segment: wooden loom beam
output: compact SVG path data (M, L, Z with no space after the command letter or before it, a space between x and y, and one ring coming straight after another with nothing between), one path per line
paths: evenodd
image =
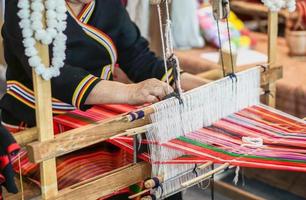
M276 12L269 11L268 16L268 70L272 69L276 66L277 54L277 47L278 27L278 13ZM271 107L275 107L276 103L276 86L275 82L273 83L270 82L268 85L266 85L264 89L269 92L269 94L265 96L265 103Z
M36 127L32 128L30 128L20 132L16 133L13 135L17 143L22 146L25 146L30 143L38 140L38 131Z
M137 120L133 122L127 122L124 120L124 115L121 115L105 120L66 132L55 136L54 140L49 140L42 142L35 142L28 145L29 156L31 161L38 163L46 160L52 158L64 155L66 154L109 139L119 135L125 135L126 130L131 129L137 127L141 127L150 123L148 118ZM264 71L261 77L262 85L269 84L271 80L275 81L281 77L282 77L282 67L277 67L270 70ZM32 136L27 136L27 138L31 139L35 138L35 133L33 128L30 132L31 132ZM230 65L226 67L231 68ZM220 72L222 75L222 71L217 71ZM200 77L204 77L201 74Z
M263 86L274 82L282 78L283 76L283 68L282 66L278 66L273 68L264 70L261 74L261 85ZM214 69L206 72L201 73L197 75L198 77L207 79L212 80L216 80L222 77L223 75L223 73L221 69ZM237 72L243 71L251 67L237 67Z
M81 200L86 199L98 199L101 197L110 195L119 191L131 185L135 184L144 180L149 177L151 173L151 169L150 164L142 162L134 165L130 165L119 169L107 174L101 175L103 176L95 180L91 180L83 182L59 191L59 194L55 197L50 199L54 200L58 200L77 199Z
M121 116L119 116L92 124L65 132L56 136L51 140L36 142L32 143L27 146L28 147L29 157L32 162L38 163L48 159L64 155L71 152L75 151L106 140L121 132L125 131L132 128L137 127L143 126L149 123L148 118L140 119L133 122L127 122L123 120Z
M43 142L47 140L51 140L54 138L53 125L52 103L51 90L51 82L43 80L41 76L37 75L33 69L33 83L35 98L36 123L37 125L38 138L39 142ZM42 199L49 199L57 195L58 191L57 181L56 166L56 162L54 157L50 159L45 161L40 164L40 179L42 195ZM49 47L38 42L37 42L36 46L40 56L43 64L48 67L50 66L49 59ZM43 24L45 24L45 17L43 20Z

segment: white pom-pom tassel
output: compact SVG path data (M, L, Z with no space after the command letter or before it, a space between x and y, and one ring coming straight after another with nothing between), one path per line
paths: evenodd
M41 63L41 61L40 57L36 56L33 56L29 58L29 64L30 66L35 68L36 67L40 65Z
M23 1L18 1L17 7L21 9L29 9L30 8L30 4L28 0L21 0Z
M21 10L17 13L18 17L23 18L27 18L31 15L30 14L29 10Z
M32 1L31 7L33 11L42 12L44 10L44 6L43 3L42 3L38 1L34 1L33 3Z
M53 19L57 17L56 15L58 14L53 10L48 10L46 13L46 18L49 19Z
M31 26L34 31L38 31L42 29L43 27L42 23L39 21L33 21Z
M29 28L25 28L27 29L23 29L22 32L23 37L27 38L32 37L33 33L33 31Z
M49 1L51 0L47 1L46 1L45 5L48 10L54 10L56 7L56 2L54 1Z
M43 64L38 65L35 69L35 71L38 75L42 75L45 71L46 68L45 67Z
M36 41L32 38L27 38L23 40L23 43L25 47L31 47L35 46Z
M25 51L25 55L29 57L35 56L39 53L38 52L35 48L26 48Z
M19 0L17 5L20 9L17 14L20 19L19 25L22 30L23 42L25 49L25 55L29 57L28 61L30 66L35 69L36 73L42 76L44 80L49 80L53 77L59 76L60 70L64 65L65 54L67 37L63 33L67 26L66 21L67 17L66 10L67 12L66 4L64 0L45 0L47 1L39 0ZM37 49L35 48L36 40L41 42L46 45L53 43L53 50L52 66L49 68L47 68L42 64L41 59L38 55ZM46 7L46 29L44 29L42 22L42 12Z
M44 45L48 45L52 43L53 39L50 35L45 35L41 40L41 41Z
M42 75L42 78L45 80L49 80L53 77L52 76L50 72L48 68Z
M56 29L52 28L48 28L47 31L48 34L53 38L55 38L57 36L58 32L57 33Z
M31 26L31 21L27 19L23 19L19 22L19 26L23 29L24 28L30 28Z

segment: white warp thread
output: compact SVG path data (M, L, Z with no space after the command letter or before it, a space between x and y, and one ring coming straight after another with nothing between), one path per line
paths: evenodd
M150 116L152 123L152 129L148 130L150 140L155 141L161 144L168 142L170 140L211 125L222 118L241 110L252 105L259 105L260 81L260 68L254 68L243 72L237 73L237 83L235 80L228 77L222 79L195 89L183 94L182 97L184 104L180 105L177 99L173 98L157 103L153 105L156 112Z
M250 106L260 104L260 68L253 68L236 74L237 80L227 77L201 87L195 89L183 94L182 97L184 104L180 105L177 99L173 98L157 103L153 105L156 112L150 116L152 123L152 125L148 128L146 136L148 140L156 144L149 144L152 166L152 177L162 175L166 181L187 170L188 167L192 167L192 165L186 165L184 169L178 167L174 168L169 165L162 164L160 165L155 162L169 161L183 155L183 152L164 147L161 145L170 141L170 140L211 125L215 122L223 118ZM174 187L173 183L173 187L169 186L164 192L166 194L170 193L177 189L178 184ZM181 182L179 177L176 183Z

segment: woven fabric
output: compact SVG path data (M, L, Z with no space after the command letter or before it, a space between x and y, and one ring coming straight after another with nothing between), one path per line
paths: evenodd
M192 133L187 134L186 136L175 139L163 145L182 151L187 155L168 162L169 163L202 163L211 160L217 163L229 163L236 166L282 170L302 171L306 171L306 123L298 119L276 110L261 105L250 107L223 119L215 123L211 126ZM73 116L74 123L69 127L74 128L80 126L81 123L87 124L92 120L99 120L105 117L109 117L116 113L118 114L131 111L134 107L121 105L117 106L96 107L86 113L77 111L73 112L77 116ZM110 141L110 142L131 153L133 152L132 143L132 138L121 137ZM263 145L258 148L243 142L243 138L262 139ZM57 116L57 123L67 125L66 121L72 121L71 115ZM149 157L145 152L139 156L145 160L149 161Z
M210 160L216 163L229 163L235 166L280 170L299 171L306 172L306 123L301 120L297 119L273 109L262 106L253 106L225 118L215 123L211 126L172 140L162 145L183 152L185 155L181 157L161 163L162 164L188 164L205 163ZM104 143L63 156L57 159L57 168L59 187L61 189L85 180L90 179L124 165L131 163L133 150L133 138L125 137L119 137L108 142L120 147L121 150L110 150ZM136 107L124 105L108 105L106 106L96 106L85 112L77 110L54 118L55 125L55 129L61 132L76 128L111 117L134 110ZM22 167L23 174L39 184L39 173L37 165L29 163L27 159L26 152L23 151L21 155ZM264 144L259 147L254 147L243 142L243 137L247 137L255 139L261 138ZM147 153L143 153L138 156L149 163L150 157ZM143 144L150 141L142 140Z
M132 163L132 155L110 144L101 143L66 155L61 157L57 158L57 170L58 188L62 189L81 182L95 177ZM90 109L86 112L76 110L61 116L54 117L54 124L55 134L59 134L62 132L86 125L86 124L101 120L116 115L120 112L120 108L113 108L114 106L110 105L103 108L97 106ZM40 176L39 171L39 165L30 162L26 150L22 149L19 154L21 162L21 170L22 174L32 181L39 185ZM16 173L19 173L19 167L17 157L12 160ZM15 131L11 127L10 132L19 132L17 127ZM126 110L128 107L124 107ZM118 191L120 194L122 191Z

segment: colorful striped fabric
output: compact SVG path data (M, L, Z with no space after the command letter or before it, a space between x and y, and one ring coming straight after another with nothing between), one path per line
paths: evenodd
M217 163L228 163L237 166L273 169L279 170L306 171L306 123L303 121L276 110L261 105L247 108L215 123L211 126L192 133L187 134L186 136L175 139L163 145L183 152L188 155L168 162L169 163L202 163L211 160ZM97 120L117 114L131 111L134 107L121 105L115 106L95 107L86 112L74 111L69 114L56 117L57 123L71 128L75 128ZM131 153L133 152L132 143L132 138L121 137L110 141L110 142ZM243 138L256 139L263 139L263 145L259 147L255 147L249 144L243 142ZM146 154L142 154L141 157L148 161L150 157Z
M163 145L167 147L181 151L190 156L176 159L165 163L201 163L209 160L218 163L229 163L235 166L281 170L296 171L306 172L306 124L304 121L297 119L275 110L264 106L255 106L245 109L215 123L211 126L192 133L187 134L186 136L175 139ZM132 153L132 138L119 137L111 142ZM258 147L243 141L243 137L257 140L262 138L263 145ZM142 155L142 157L148 159L148 155Z
M263 106L255 106L245 109L215 123L211 126L200 130L196 132L187 134L185 137L178 138L166 144L168 147L178 149L190 154L198 156L204 159L206 158L218 163L229 163L238 166L272 169L296 171L301 171L306 172L306 124L305 122L270 108ZM263 145L257 147L243 143L243 138L259 138L263 140Z
M298 171L306 172L306 123L301 120L297 119L275 110L264 106L252 106L219 121L208 127L173 140L163 145L169 148L181 151L186 155L179 158L161 163L162 164L188 164L205 163L208 161L212 161L216 163L229 163L235 166L281 170ZM119 137L108 142L121 148L121 150L112 150L104 143L63 156L57 159L57 167L59 187L61 189L77 183L84 180L92 178L109 171L132 162L133 144L133 138L125 137ZM85 112L78 110L73 111L63 115L54 116L55 129L59 132L70 130L120 114L132 111L136 107L125 105L107 105L103 106L96 106L90 109ZM22 168L23 174L38 183L39 177L38 166L28 162L26 152L22 151ZM262 138L264 145L259 147L254 147L241 141L243 137L256 138ZM150 156L146 153L142 153L139 157L148 162L150 161ZM149 142L143 139L144 144ZM17 166L14 167L18 170Z
M76 152L71 153L57 158L57 172L58 184L59 190L81 182L95 177L132 163L132 155L125 151L111 144L101 143ZM76 110L66 114L54 117L54 124L55 134L59 134L64 131L65 131L107 118L111 116L117 115L119 111L116 109L111 109L115 106L110 105L102 108L98 106L92 108L86 112ZM21 171L24 176L38 185L40 185L39 165L30 162L25 149L23 149L19 154L22 168ZM19 173L18 157L14 157L12 161L16 172ZM13 133L19 131L19 127L13 128L13 127L9 130ZM122 106L126 109L131 110L132 107ZM118 191L118 193L126 192L126 190Z
M57 158L57 170L58 188L63 189L70 186L95 177L132 163L132 155L122 150L106 144L100 144L80 151L74 152L64 156ZM38 185L40 185L39 165L29 162L27 153L24 149L20 154L21 158L22 173L24 176ZM18 157L14 160L12 160L15 172L19 173Z
M35 102L34 91L30 89L24 85L17 81L8 80L7 83L7 94L11 95L12 96L28 106L34 109L35 109ZM75 107L71 105L60 101L60 100L53 98L52 99L52 108L53 114L63 114L69 111L75 110Z

